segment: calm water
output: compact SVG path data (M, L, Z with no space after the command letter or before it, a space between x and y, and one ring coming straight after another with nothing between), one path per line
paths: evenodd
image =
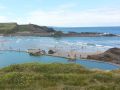
M87 68L96 68L106 70L112 70L120 68L120 67L110 64L103 62L98 62L87 60L77 60L74 62L70 62L69 60L62 58L47 56L38 56L40 57L29 56L29 54L21 52L12 52L4 51L0 51L0 67L9 66L7 65L16 64L25 63L34 62L49 63L76 63L86 67Z

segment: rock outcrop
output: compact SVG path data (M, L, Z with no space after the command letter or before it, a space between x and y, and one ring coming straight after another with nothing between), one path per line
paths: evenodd
M57 53L55 51L51 50L50 51L49 49L48 54L52 54Z
M64 35L64 36L71 37L110 37L117 36L119 35L109 33L105 33L91 32L83 32L79 33L75 32L69 32L65 34Z
M108 50L101 54L95 55L88 55L87 59L92 59L97 60L110 62L118 64L120 64L120 48L112 48Z
M45 55L47 53L43 50L39 49L28 49L28 51L26 51L30 54L28 55L35 56Z

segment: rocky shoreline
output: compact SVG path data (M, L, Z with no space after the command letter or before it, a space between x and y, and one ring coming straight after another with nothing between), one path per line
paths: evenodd
M70 32L66 34L63 36L70 37L114 37L119 36L119 35L107 33L103 33L93 32L84 32L78 33L74 32Z
M41 26L33 24L19 25L16 23L0 23L0 36L33 36L48 37L118 37L119 35L109 33L105 33L91 32L83 32L79 33L75 32L71 32L65 33L61 31L58 31L53 28L45 26Z
M76 51L72 52L61 52L57 51L56 53L56 51L51 49L52 50L47 51L49 52L47 53L43 50L37 49L39 50L33 49L35 50L30 50L27 52L31 55L35 56L39 55L37 56L44 55L48 55L58 57L68 58L67 59L75 61L75 60L80 59L86 59L94 61L105 62L117 65L120 65L120 48L112 48L104 52L98 52L100 53L96 52L92 53L91 51L91 53L87 53L75 52Z
M92 59L96 60L109 62L113 63L118 64L120 65L120 48L112 48L108 50L103 53L95 55L89 55L88 54L87 59Z

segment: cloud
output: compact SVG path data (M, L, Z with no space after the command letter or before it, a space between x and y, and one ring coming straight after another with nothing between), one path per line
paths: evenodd
M103 8L99 9L92 9L84 11L80 11L76 12L72 11L68 11L63 9L64 10L60 9L62 10L59 9L55 11L41 11L43 10L35 11L31 12L28 17L27 20L29 22L41 25L56 26L109 26L120 25L120 10L112 8Z
M116 8L98 8L94 9L82 10L74 11L77 6L77 3L68 3L61 5L52 10L47 11L39 10L29 12L25 12L27 13L18 17L15 13L10 12L8 12L13 14L0 15L0 22L18 22L19 24L32 23L40 25L51 26L64 26L68 27L72 26L76 27L83 26L120 26L120 9ZM3 6L0 6L0 11L2 12L4 10L1 10L7 8Z

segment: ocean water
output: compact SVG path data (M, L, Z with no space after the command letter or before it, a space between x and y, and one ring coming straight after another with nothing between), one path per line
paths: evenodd
M93 52L102 51L102 52L107 50L110 48L116 47L120 48L120 37L63 37L59 38L47 37L38 37L26 36L22 36L6 37L0 36L0 50L7 50L11 49L18 50L22 50L26 51L28 49L34 48L38 49L42 49L47 51L52 48L56 48L59 50L67 50L65 51L75 50L79 52ZM0 52L0 67L16 63L32 62L37 61L41 62L45 60L48 63L47 59L51 61L52 62L59 62L59 60L62 62L67 62L67 60L59 58L48 57L31 57L23 53L18 53L12 52L14 53L6 52ZM87 29L75 28L59 28L59 30L61 30L65 32L71 31L84 32L102 32L113 33L120 34L120 28L114 27L116 28L111 28L106 30L105 27L103 30L100 28L95 29L91 28ZM86 67L97 68L101 68L101 66L104 68L111 69L111 66L97 64L93 62L91 62L80 60L81 61L77 61L77 63L85 65ZM54 60L57 59L57 61ZM40 59L42 58L42 60ZM21 60L22 58L22 62ZM114 70L114 67L113 68Z
M46 50L48 50L52 48L56 48L62 50L67 50L65 51L74 50L81 51L81 48L84 47L84 50L83 51L91 52L92 51L104 51L110 48L116 47L120 47L120 37L64 37L60 38L44 37L24 37L21 36L17 37L0 37L0 50L17 49L24 50L24 51L28 49L34 48L38 49L38 48Z
M69 28L71 27L66 28L62 27L64 28L56 27L54 28L59 31L59 30L65 32L70 32L68 31L72 32L70 31L75 32L96 32L107 33L120 34L120 27L77 27Z

